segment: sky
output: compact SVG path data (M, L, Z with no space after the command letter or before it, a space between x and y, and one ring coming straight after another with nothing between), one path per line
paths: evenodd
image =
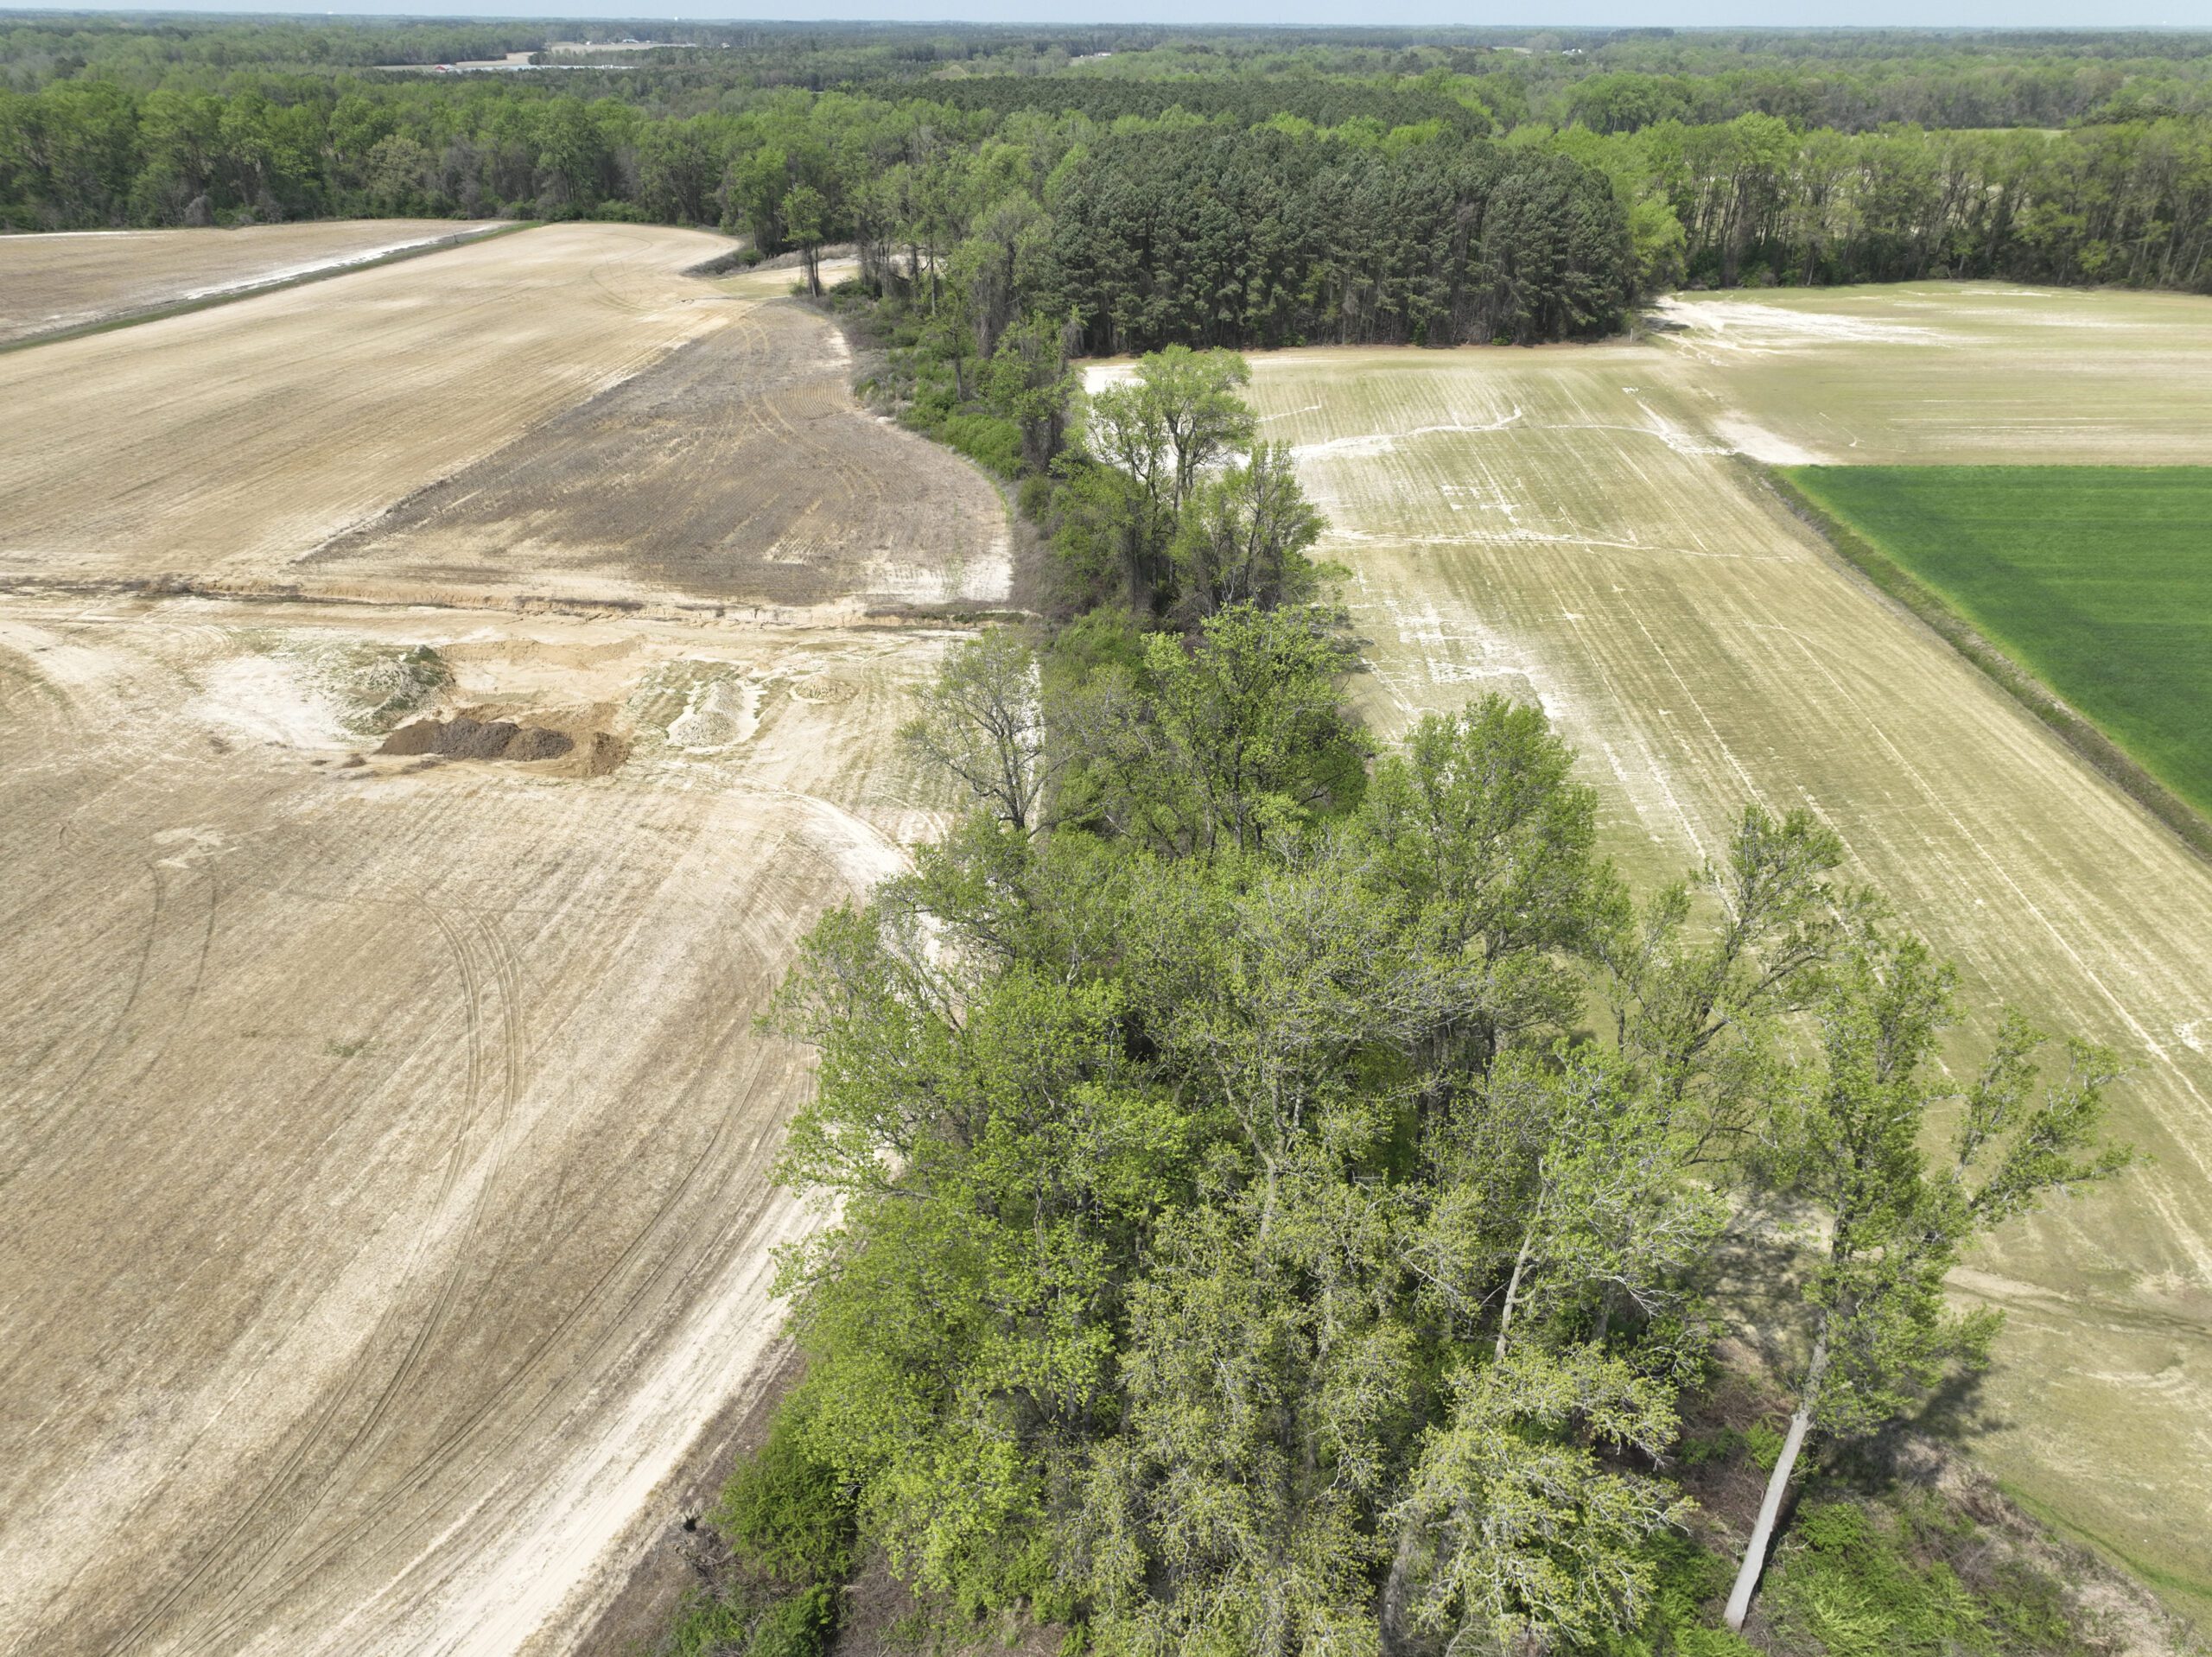
M827 20L1081 23L1463 25L1552 27L1929 27L2107 29L2131 27L2212 29L2212 0L663 0L664 12L610 0L469 0L444 8L407 0L325 0L333 15L453 16ZM168 0L162 10L266 12L286 10L278 0ZM141 10L146 3L105 4L56 0L52 9Z

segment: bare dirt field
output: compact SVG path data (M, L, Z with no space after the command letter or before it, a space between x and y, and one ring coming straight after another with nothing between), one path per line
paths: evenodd
M570 418L610 385L684 362L685 342L742 328L750 305L677 273L721 244L678 232L545 229L3 359L12 396L48 399L8 429L0 629L0 816L10 858L0 936L0 1649L51 1653L500 1653L568 1649L666 1514L688 1446L718 1412L759 1384L774 1328L770 1247L811 1222L766 1181L782 1125L805 1086L803 1056L750 1023L811 918L893 867L934 819L891 737L950 634L925 627L779 626L696 612L544 615L453 581L417 544L406 571L355 573L344 601L271 596L332 534L505 451L529 428L620 489L597 444L636 444L630 421ZM949 454L879 441L876 423L824 397L808 430L846 472L877 467L874 529L900 546L936 545L945 502L990 487ZM425 718L513 723L541 759L468 759L377 750ZM207 571L258 597L162 595L130 587L146 571ZM789 362L832 359L829 326L796 311L777 321ZM98 515L119 497L104 534L80 533L43 491ZM782 500L775 458L755 441L752 486Z
M564 225L0 359L0 396L13 413L0 439L0 575L73 583L184 579L201 591L508 603L523 597L664 605L713 602L800 606L987 601L1006 586L1009 557L1003 503L982 473L858 411L841 337L804 308L681 274L728 245L702 233Z
M487 229L445 220L386 219L323 221L221 230L160 230L0 236L0 344L315 273Z
M2022 289L2002 283L1929 283L1680 296L1657 307L1659 319L1683 328L1664 336L1671 349L1715 371L1687 378L1686 387L1715 433L1758 459L1785 464L2012 463L2201 464L2212 460L2212 308L2203 298L2176 294Z
M926 441L895 426L855 416L844 341L809 310L785 302L738 307L735 320L686 344L656 365L548 422L319 549L305 561L301 578L356 587L374 579L545 592L706 597L734 605L812 607L848 598L881 602L983 602L1005 594L1011 551L1003 504L978 473L945 466Z
M727 248L718 237L627 226L550 226L113 333L67 340L0 358L0 401L10 412L0 435L0 575L60 581L137 581L175 573L245 591L285 584L313 549L411 492L493 453L535 424L616 384L729 318L733 303L681 270Z
M1756 352L1716 350L1701 333L1603 347L1444 352L1291 351L1254 359L1262 433L1295 445L1301 473L1335 525L1324 549L1353 571L1347 593L1372 666L1359 694L1383 731L1491 689L1541 702L1581 748L1618 856L1647 879L1713 855L1744 802L1812 808L1844 836L1856 867L1961 967L1975 1018L1962 1059L2007 998L2050 1025L2113 1043L2135 1067L2117 1102L2120 1129L2156 1159L2118 1186L2007 1233L1959 1282L2012 1315L1970 1438L1977 1457L2031 1501L2133 1560L2185 1579L2174 1592L2202 1609L2212 1566L2212 872L1935 637L1839 568L1735 452L1777 435L1822 450L1848 429L1867 458L2122 459L2131 417L2137 458L2212 460L2212 301L2040 294L2034 322L1992 326L1973 348L1881 336L1976 313L1981 290L1926 289L1788 295ZM1789 384L1806 386L1815 414L1789 403ZM2123 321L2128 348L2101 359Z

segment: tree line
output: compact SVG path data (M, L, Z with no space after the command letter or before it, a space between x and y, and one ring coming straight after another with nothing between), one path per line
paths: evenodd
M987 76L861 94L760 87L734 97L736 108L690 116L657 112L642 84L596 77L626 95L589 96L513 76L457 83L308 73L233 76L217 92L77 75L0 97L0 226L55 230L355 215L602 217L720 225L774 253L814 240L861 242L878 287L891 249L942 257L974 238L1019 246L1001 283L1059 319L1077 308L1085 350L1338 340L1430 343L1573 338L1613 329L1635 296L1675 283L1826 283L1950 276L2182 288L2212 287L2212 121L2171 115L2047 131L1842 130L1757 112L1714 124L1599 113L1593 124L1521 124L1491 137L1491 80L1438 72L1408 79L1298 75L1258 79Z
M626 104L482 86L450 99L406 88L279 103L256 92L217 98L156 91L140 99L110 82L67 81L0 104L0 215L54 227L352 213L591 215L715 223L750 232L763 251L859 239L878 278L893 249L916 250L926 268L973 242L992 250L1011 310L1075 316L1090 349L1188 343L1279 344L1309 339L1446 342L1578 337L1617 329L1633 285L1619 210L1604 178L1569 157L1509 151L1437 123L1386 130L1372 120L1321 129L1289 117L1261 131L1175 116L1100 128L1084 116L969 113L938 105L785 93L746 115L655 122Z
M715 1516L743 1565L692 1610L686 1650L807 1651L836 1618L844 1576L876 1556L946 1632L1047 1620L1096 1653L1750 1652L1738 1641L1801 1457L1878 1432L1986 1354L1997 1319L1948 1307L1944 1274L1969 1241L2126 1162L2096 1141L2112 1057L2008 1018L1962 1076L1945 1070L1954 975L1840 872L1842 848L1809 814L1746 809L1717 861L1655 892L1632 892L1600 853L1595 797L1540 711L1489 696L1379 744L1347 714L1340 687L1353 662L1306 556L1321 526L1281 454L1258 441L1235 357L1174 351L1070 409L1065 452L1086 467L1129 568L1099 604L1046 641L1001 631L954 648L906 735L962 809L912 870L821 922L775 1000L775 1026L819 1052L819 1092L791 1128L779 1177L829 1206L830 1226L783 1261L806 1372ZM1712 1375L1716 1334L1749 1323L1767 1342L1792 1412L1752 1534L1726 1562L1684 1538L1694 1514L1678 1481L1681 1401Z
M1646 285L1679 283L1819 284L1944 277L1993 277L2063 284L2110 283L2212 292L2212 120L2168 117L2086 126L2065 131L1930 131L1907 127L1855 135L1750 114L1722 125L1689 126L1671 120L1613 137L1573 129L1550 141L1611 175L1636 227Z

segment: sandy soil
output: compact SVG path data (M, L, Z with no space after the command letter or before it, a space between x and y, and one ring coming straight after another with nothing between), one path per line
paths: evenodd
M1760 458L1792 462L2001 464L2014 461L2193 465L2212 460L2212 308L2201 297L2159 293L2024 289L1984 282L1681 295L1656 308L1675 331L1662 339L1669 353L1713 372L1685 374L1681 382L1714 424L1732 421L1732 445Z
M681 274L728 244L692 232L577 225L545 228L109 335L66 341L0 359L0 395L22 413L0 433L0 574L71 583L188 579L196 590L507 604L524 597L677 606L704 600L815 611L817 619L852 619L873 605L1000 602L1011 575L1004 505L980 472L858 410L842 337L800 305Z
M950 634L923 627L786 626L715 613L705 563L653 576L696 611L561 616L455 584L417 539L407 567L353 572L346 601L270 598L334 532L497 455L530 429L619 495L604 444L633 457L652 406L574 421L608 386L687 364L686 342L744 330L747 305L677 272L719 244L684 233L582 226L535 232L316 284L315 321L292 291L6 359L11 396L48 399L3 438L11 584L0 584L0 824L11 863L0 919L0 1649L56 1653L561 1652L575 1642L680 1496L686 1450L721 1409L760 1385L775 1326L770 1248L812 1222L766 1181L781 1127L806 1084L804 1057L750 1022L811 918L892 868L936 820L891 736ZM950 454L894 443L851 405L817 395L808 464L880 476L870 534L942 547L940 515L981 479ZM571 752L536 764L373 756L392 723L464 714L568 733ZM230 579L257 600L99 588L162 569ZM796 310L772 324L787 367L834 352L828 325ZM857 480L822 479L827 536ZM105 533L81 532L48 496L103 518ZM756 488L785 487L760 447Z
M1869 450L2021 460L2117 458L2117 422L2131 407L2143 458L2212 460L2212 376L2191 379L2212 332L2212 301L2041 295L2033 323L1993 325L1974 351L1820 333L1766 355L1686 350L1681 341L1525 352L1290 352L1255 359L1255 397L1336 527L1323 550L1353 570L1348 594L1373 666L1359 694L1384 731L1491 689L1540 701L1581 747L1617 855L1647 879L1713 854L1744 802L1813 808L1844 836L1859 872L1964 968L1966 998L1981 1011L1958 1057L1968 1058L1998 1000L2120 1047L2135 1068L2116 1105L2120 1129L2156 1159L2120 1185L2006 1233L1958 1282L2012 1313L1973 1445L1983 1464L2068 1522L2150 1566L2212 1580L2212 872L1934 637L1842 572L1738 459L1745 419L1808 448L1847 426ZM1849 301L1868 326L1968 327L1982 291L1904 289L1887 311L1865 294ZM1816 415L1793 412L1774 376L1794 372L1821 399ZM2130 349L2100 359L2120 311L2133 316Z
M140 580L171 573L248 590L291 581L295 565L326 540L499 448L528 429L649 366L674 347L733 319L738 306L681 270L728 247L722 238L641 227L577 225L546 227L113 333L59 342L0 358L0 403L10 414L0 434L0 575L59 580Z
M1003 601L1010 577L1010 545L1002 500L979 472L944 463L944 454L909 431L860 416L849 390L851 366L842 337L809 310L785 300L735 306L735 320L688 343L652 367L550 421L317 549L296 573L300 580L357 588L385 580L529 593L706 597L735 605L811 608L843 600L870 604Z
M128 315L182 302L283 281L488 228L447 220L385 219L260 225L232 230L168 230L0 236L0 343Z

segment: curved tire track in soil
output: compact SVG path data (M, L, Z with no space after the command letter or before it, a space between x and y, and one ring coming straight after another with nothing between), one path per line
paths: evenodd
M327 1404L306 1432L194 1567L166 1590L123 1635L118 1649L142 1650L175 1612L211 1583L216 1584L209 1640L220 1641L229 1630L237 1603L262 1564L311 1517L318 1491L296 1488L329 1431L374 1364L377 1342L373 1335L340 1385L329 1389ZM453 923L426 906L424 911L444 939L461 986L461 1005L464 1007L462 1103L433 1211L443 1209L467 1164L468 1140L481 1111L486 1063L481 1035L481 975L473 965L467 943ZM334 1469L343 1466L371 1437L419 1367L423 1351L453 1306L466 1264L461 1249L454 1249L429 1311L395 1369L381 1386L365 1419L349 1432L330 1462ZM495 1144L517 1090L512 1085L499 1089L499 1107L493 1131ZM486 1190L481 1189L468 1216L470 1232L482 1215ZM518 1076L510 1043L508 1076ZM386 1312L386 1323L401 1317L397 1305ZM515 998L503 993L502 1007L512 1010ZM410 1282L417 1275L411 1267L404 1275ZM418 1257L428 1243L418 1240Z

